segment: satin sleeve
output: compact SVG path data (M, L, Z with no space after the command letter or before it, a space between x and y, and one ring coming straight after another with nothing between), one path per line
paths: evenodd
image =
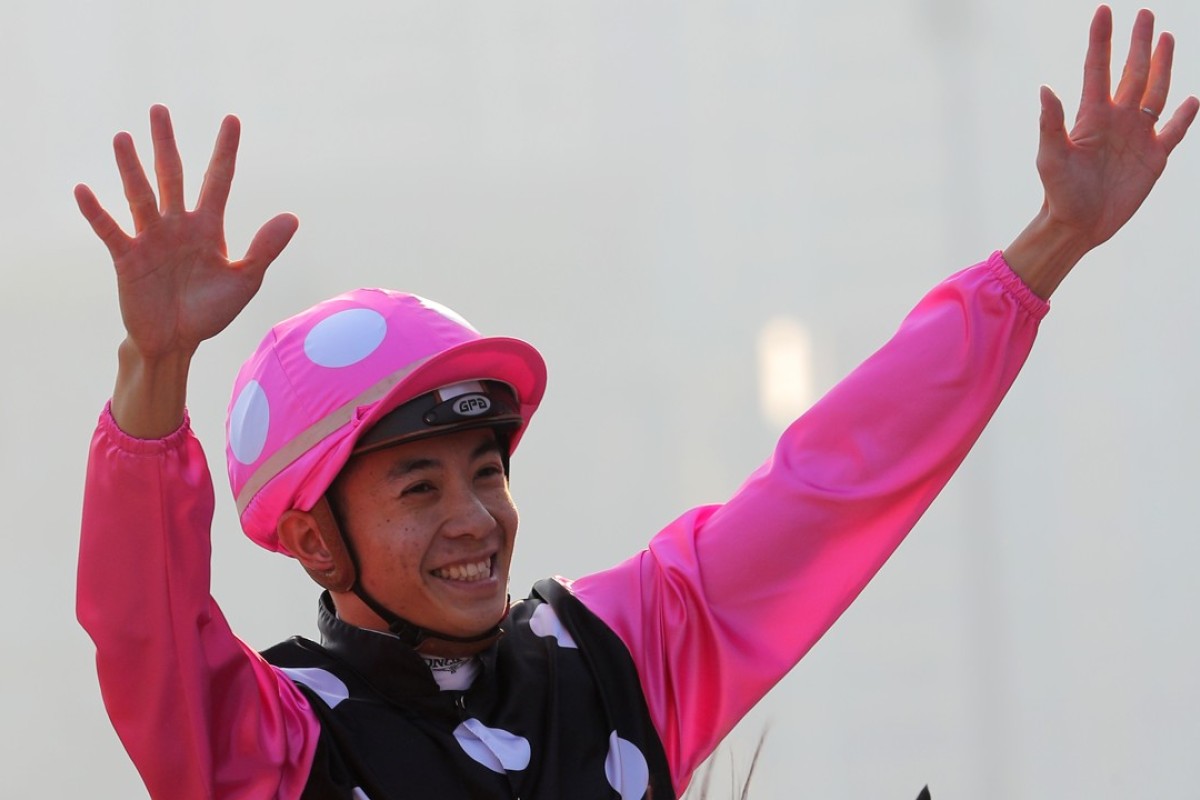
M1027 358L1048 305L1029 290L996 252L986 261L950 277L924 296L894 336L783 433L771 457L723 504L692 509L657 534L646 549L616 567L570 583L576 596L622 638L635 661L653 720L662 739L677 790L682 791L695 768L761 697L788 672L833 624L894 551L953 474L986 425Z
M141 440L122 433L106 407L91 442L86 481L77 580L77 617L95 643L97 671L105 707L118 734L153 798L298 798L304 789L319 735L319 726L300 690L234 635L210 593L210 529L213 512L213 488L203 451L187 424L165 439Z

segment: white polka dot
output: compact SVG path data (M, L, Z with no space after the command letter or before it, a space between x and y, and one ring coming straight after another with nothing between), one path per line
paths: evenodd
M356 308L337 312L317 323L305 337L304 350L308 358L319 366L334 368L345 367L359 362L374 352L384 339L387 331L387 323L383 316L375 310L366 308Z
M348 689L344 682L328 671L320 668L278 668L295 682L305 685L320 697L332 709L349 697Z
M359 787L355 787L352 792L352 796L353 800L370 800L369 796Z
M649 770L644 756L634 744L621 738L614 731L610 735L609 741L610 747L605 763L605 772L609 785L618 792L622 800L639 800L644 796L649 785Z
M562 624L556 613L549 604L540 604L530 618L530 629L537 635L541 637L552 637L556 639L560 647L577 649L577 645L570 634Z
M236 459L241 463L249 465L258 459L266 442L270 420L270 410L268 398L260 384L252 379L242 389L230 413L230 446Z
M475 761L495 772L516 771L525 769L530 762L531 748L527 739L502 729L488 727L477 719L472 718L464 721L453 732L456 739L465 752Z

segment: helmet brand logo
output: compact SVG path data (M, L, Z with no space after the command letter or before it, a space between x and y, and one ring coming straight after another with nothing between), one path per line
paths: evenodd
M480 394L462 395L454 401L454 409L457 414L461 416L478 416L486 413L490 411L492 407L492 403L487 396Z

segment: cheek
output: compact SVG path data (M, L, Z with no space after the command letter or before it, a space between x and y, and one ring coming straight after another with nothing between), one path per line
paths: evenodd
M506 537L510 544L514 541L517 531L519 523L519 514L517 509L510 499L497 511L496 518L506 533Z
M497 491L484 501L494 517L507 527L515 527L518 521L518 510L512 497L506 487Z
M399 569L407 569L420 570L426 556L430 551L433 538L430 527L418 525L398 525L393 531L393 538L390 543L390 549Z
M362 555L364 559L369 557L375 569L382 573L391 574L405 574L421 570L422 559L427 549L426 543L420 533L420 526L386 517L381 517L371 526L367 537L369 541Z

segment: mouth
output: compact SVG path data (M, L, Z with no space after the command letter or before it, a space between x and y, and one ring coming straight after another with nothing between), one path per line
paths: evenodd
M432 570L430 574L440 579L462 583L474 583L490 579L494 573L494 556L473 561L455 564Z

